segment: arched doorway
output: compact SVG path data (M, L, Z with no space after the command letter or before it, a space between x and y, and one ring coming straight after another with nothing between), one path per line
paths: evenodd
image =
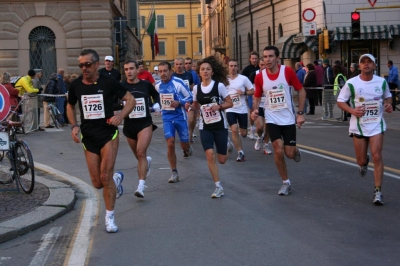
M55 43L56 38L54 32L50 28L43 26L40 26L33 28L29 35L30 49L29 51L30 69L42 69L43 76L41 80L42 84L46 84L49 78L51 73L57 72L57 65Z

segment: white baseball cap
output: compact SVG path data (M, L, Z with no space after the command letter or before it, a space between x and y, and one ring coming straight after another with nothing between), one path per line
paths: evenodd
M154 70L157 70L158 72L158 66L156 66L155 65Z
M359 59L359 63L361 63L361 60L365 57L367 57L371 59L373 63L376 63L375 58L373 55L369 54L365 54L361 55Z
M105 58L106 62L108 59L108 61L112 61L113 63L114 60L112 56L106 56Z

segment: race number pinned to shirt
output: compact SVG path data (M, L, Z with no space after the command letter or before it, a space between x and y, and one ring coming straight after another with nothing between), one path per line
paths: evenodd
M287 105L285 93L284 89L275 89L273 90L269 90L267 96L267 100L269 105L269 109L272 111L278 111L282 109L287 108Z
M380 121L380 115L379 111L380 103L379 101L370 101L368 102L362 103L365 109L365 114L359 120L361 124L372 123L376 123Z
M210 108L213 106L217 105L217 103L211 103L209 104L201 105L200 109L202 114L203 119L205 124L210 124L215 123L221 121L221 116L219 111L214 111Z
M231 99L233 104L233 107L240 106L241 106L241 104L240 97L238 93L232 93L234 94L230 94Z
M101 94L94 94L92 95L82 95L81 97L82 107L84 114L84 119L96 119L105 118L104 106L103 95Z
M146 103L144 98L135 98L136 102L136 104L133 110L129 115L129 118L141 118L146 117Z
M162 110L174 110L176 109L170 106L171 104L174 100L174 94L172 93L163 93L161 94L160 94Z

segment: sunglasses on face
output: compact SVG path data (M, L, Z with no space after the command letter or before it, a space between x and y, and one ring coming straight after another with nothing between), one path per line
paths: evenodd
M97 62L98 61L93 61L95 62L89 62L81 63L79 64L79 68L83 68L85 65L86 68L90 68L91 66Z

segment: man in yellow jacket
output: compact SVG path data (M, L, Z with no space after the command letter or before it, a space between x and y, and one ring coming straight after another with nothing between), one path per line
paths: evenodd
M20 98L24 93L38 93L39 91L39 90L33 87L32 79L36 76L36 72L33 70L29 70L28 73L28 75L22 77L16 82L15 87L15 88L19 90L19 94Z

